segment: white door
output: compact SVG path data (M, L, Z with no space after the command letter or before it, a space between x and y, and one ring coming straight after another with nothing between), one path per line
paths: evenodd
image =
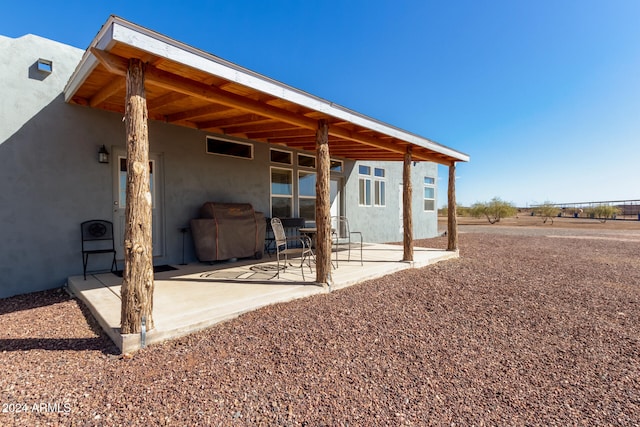
M113 177L114 189L113 216L115 244L116 244L117 258L120 260L124 259L124 237L125 225L126 191L127 170L126 161L126 152L121 149L113 149L114 167L114 173ZM150 179L150 187L152 198L152 233L153 257L162 256L164 246L163 203L162 196L163 192L161 175L162 159L160 154L149 153Z
M331 203L330 210L330 214L332 217L341 215L341 210L340 199L341 195L340 188L340 180L331 178L330 183L330 197Z
M404 230L403 217L403 198L404 196L403 185L402 182L399 186L399 231L402 235Z

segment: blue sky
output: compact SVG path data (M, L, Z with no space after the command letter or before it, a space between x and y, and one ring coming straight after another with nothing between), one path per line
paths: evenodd
M472 162L459 164L456 185L459 204L466 205L496 197L523 206L543 201L562 202L640 199L640 0L590 0L408 1L402 0L310 1L87 1L5 2L0 19L0 35L16 37L31 33L85 49L111 13L303 90L469 154ZM446 203L447 168L440 168L440 205Z

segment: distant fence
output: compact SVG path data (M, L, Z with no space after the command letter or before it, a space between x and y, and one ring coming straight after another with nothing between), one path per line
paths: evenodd
M612 206L618 208L619 212L613 219L620 220L640 220L640 199L633 200L596 201L584 202L560 203L551 204L551 205L560 209L560 216L583 218L589 218L588 212L593 210L594 207L605 205ZM541 205L532 205L530 209L534 209Z

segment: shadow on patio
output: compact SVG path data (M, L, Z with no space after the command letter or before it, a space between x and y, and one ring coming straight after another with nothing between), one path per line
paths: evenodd
M327 287L315 283L315 269L311 274L307 265L304 280L297 260L276 278L275 257L266 257L261 260L243 260L210 265L204 264L175 265L176 270L155 273L154 307L153 312L155 328L146 334L145 341L147 345L186 335L267 305L294 300L330 291ZM425 266L443 260L457 258L457 253L434 249L414 248L414 262L401 262L403 251L402 246L382 244L364 244L362 266L360 262L359 248L352 247L351 261L347 261L347 253L341 249L338 268L332 269L332 291L408 268ZM81 276L68 277L68 288L85 303L105 331L124 354L136 350L141 347L141 336L137 334L125 335L120 334L120 295L121 277L111 273L88 275L86 280Z

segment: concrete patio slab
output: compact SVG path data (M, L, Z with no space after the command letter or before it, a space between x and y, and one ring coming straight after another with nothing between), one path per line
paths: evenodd
M365 244L363 250L363 261L361 266L359 248L352 247L350 262L344 249L339 252L338 268L332 269L332 284L330 289L315 283L315 267L312 272L305 266L304 279L297 260L277 277L275 257L266 257L259 261L253 260L207 264L175 265L176 270L155 273L154 307L153 312L155 328L145 334L143 342L147 345L186 335L267 305L289 301L342 288L408 268L421 267L441 261L458 257L458 253L426 248L414 248L414 262L402 262L403 246L382 244ZM124 335L120 333L120 313L121 307L120 290L122 279L113 273L90 274L85 281L82 275L69 277L67 284L69 290L86 304L101 326L123 353L131 352L140 348L143 337L139 334Z

